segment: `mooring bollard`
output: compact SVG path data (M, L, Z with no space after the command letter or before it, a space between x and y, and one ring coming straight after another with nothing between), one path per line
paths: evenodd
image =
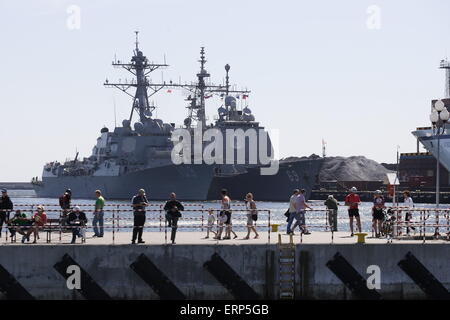
M364 244L365 242L365 237L369 234L365 233L355 233L355 234L357 237L357 242L355 243L360 244Z

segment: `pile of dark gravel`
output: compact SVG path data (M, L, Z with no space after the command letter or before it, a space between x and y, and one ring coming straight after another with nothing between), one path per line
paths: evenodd
M387 169L382 165L375 161L362 156L342 157L327 157L323 160L323 164L319 176L319 181L323 182L330 181L379 181L384 180L386 172L394 172ZM322 159L318 156L314 154L312 156L299 158L295 157L290 157L282 160L285 161L294 161L300 159Z

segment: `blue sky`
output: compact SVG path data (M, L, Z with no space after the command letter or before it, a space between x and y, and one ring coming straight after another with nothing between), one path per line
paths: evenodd
M162 1L114 0L65 1L47 0L20 1L0 0L1 67L0 88L0 134L2 142L2 155L0 159L0 181L25 181L40 175L45 162L73 157L77 149L82 157L89 155L102 126L114 127L114 100L116 104L118 123L129 115L130 101L124 94L101 86L106 77L112 80L127 77L125 73L110 66L115 54L122 60L130 59L134 43L134 30L140 30L141 48L150 60L163 62L164 54L170 67L164 72L164 79L191 81L198 70L199 46L206 46L209 73L213 82L222 83L225 63L230 63L232 83L253 90L248 104L263 126L280 130L280 156L320 154L322 137L327 143L327 153L331 156L363 155L380 162L395 162L396 146L400 144L401 152L415 152L416 143L410 132L418 126L428 125L431 98L441 98L444 93L444 73L438 69L439 61L450 53L449 1L368 1L362 0L324 1L255 1L251 0L203 1L166 0ZM167 122L181 123L187 114L182 93L162 93L153 100L158 106L157 116ZM70 30L67 26L67 9L71 4L80 7L80 29ZM380 9L380 29L367 28L368 8L373 5ZM220 104L220 100L210 101L207 112L211 120ZM158 70L151 78L156 81L163 76Z

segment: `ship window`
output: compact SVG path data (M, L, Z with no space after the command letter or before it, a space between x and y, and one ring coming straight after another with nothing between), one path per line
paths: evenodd
M434 176L434 171L432 170L427 170L427 176L430 177Z

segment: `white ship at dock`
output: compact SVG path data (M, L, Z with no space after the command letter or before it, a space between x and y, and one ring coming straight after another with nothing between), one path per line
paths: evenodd
M421 127L412 132L412 133L425 148L427 150L435 157L440 159L440 163L450 172L450 123L447 121L443 126L441 134L437 135L436 128L430 127ZM450 62L447 60L442 60L440 64L441 69L445 70L445 98L432 100L431 109L432 111L437 101L442 101L449 112L450 110Z

